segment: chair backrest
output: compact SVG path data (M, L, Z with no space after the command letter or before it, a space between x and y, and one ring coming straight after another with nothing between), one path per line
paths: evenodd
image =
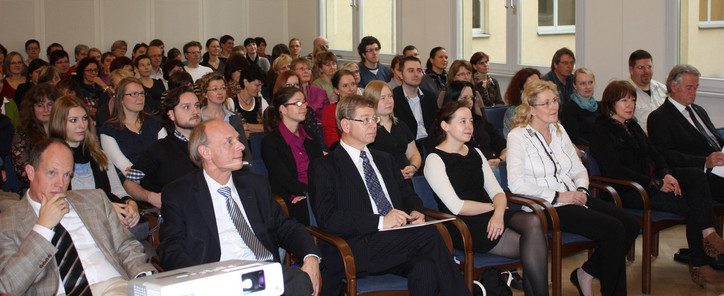
M498 167L497 170L497 175L496 173L496 169L493 169L494 173L499 184L502 188L505 191L509 191L507 175L507 162L500 162Z
M601 174L600 168L597 162L593 156L590 149L585 151L588 159L588 163L589 175L592 176L600 176Z
M264 132L255 132L249 134L249 140L251 147L250 147L252 154L252 158L255 159L262 159L261 146L262 139L265 134Z
M5 191L19 193L20 189L20 182L16 174L13 166L11 160L11 156L9 155L3 159L6 176L6 181L2 185L2 190Z
M310 225L311 226L317 227L318 225L317 220L316 222L316 217L311 207L313 207L311 205L312 203L310 199L310 196L307 192L306 197L307 195L307 205L309 217Z
M251 168L252 172L257 174L262 175L268 178L268 171L263 160L261 159L252 159L251 164Z
M434 197L433 191L424 176L414 176L412 179L413 186L416 193L422 199L424 207L433 210L437 211L439 210L437 202Z
M488 120L496 129L502 132L503 128L504 117L505 113L510 106L504 105L505 106L486 107L485 110Z

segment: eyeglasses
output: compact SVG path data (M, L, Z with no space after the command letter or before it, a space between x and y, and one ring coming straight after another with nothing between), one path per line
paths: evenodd
M307 102L305 101L299 101L291 103L286 103L282 105L287 106L296 105L298 107L300 107L304 105L307 105Z
M129 93L125 93L124 95L136 98L141 97L146 95L146 93L144 92L133 92Z
M646 66L637 66L634 68L641 71L646 70L651 70L653 69L653 65L650 65Z
M215 87L217 88L213 88L207 89L207 92L215 92L220 91L224 92L226 91L226 87Z
M298 83L288 83L283 86L288 87L295 87L297 88L301 85Z
M25 48L28 50L39 50L39 47L27 47L29 48Z
M99 69L97 68L93 68L95 69L85 69L84 71L87 73L98 73L99 71Z
M185 53L192 54L199 54L202 52L198 51L189 51Z
M574 65L575 63L575 61L559 61L559 64L566 65Z
M559 101L557 100L552 100L545 103L539 104L532 104L532 106L537 107L539 106L546 107L546 108L552 105L558 105L559 103Z
M312 70L308 67L300 67L293 70L297 71L308 71Z
M349 71L353 74L359 74L360 72L360 70L357 70L353 71Z
M380 48L371 48L373 49L368 49L363 52L367 53L376 52L380 52Z
M364 123L363 124L366 126L371 124L372 123L378 124L381 120L381 118L379 117L367 117L369 118L359 119L348 118L348 120Z

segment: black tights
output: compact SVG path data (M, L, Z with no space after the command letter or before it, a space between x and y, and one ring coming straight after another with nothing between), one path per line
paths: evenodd
M523 282L525 295L548 295L548 254L547 241L538 216L532 213L520 211L514 214L510 219L506 230L497 245L488 253L511 258L520 258L522 262L524 273Z

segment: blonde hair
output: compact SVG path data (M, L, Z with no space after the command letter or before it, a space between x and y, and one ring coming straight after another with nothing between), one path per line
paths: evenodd
M393 91L391 87L386 83L380 80L374 80L370 81L364 89L363 95L370 98L374 99L378 104L381 97L381 92L383 88L388 88L391 94ZM394 112L390 114L390 118L393 123L393 125L398 123L398 119L394 116Z
M286 54L282 54L274 60L272 64L272 68L275 73L280 73L281 66L283 62L288 62L291 68L291 66L293 59L290 55Z
M109 75L109 83L112 88L116 87L120 82L123 78L130 77L134 76L133 75L130 71L123 69L117 69L112 71Z
M100 170L104 171L108 169L108 158L99 145L98 140L95 135L94 125L84 101L75 96L70 95L58 98L54 103L51 113L48 127L49 137L57 138L66 141L67 139L67 125L68 115L71 109L78 107L82 108L88 117L88 124L86 128L86 134L81 144L82 150L87 151L96 163Z
M516 109L515 114L511 120L513 127L524 127L530 123L532 116L530 112L532 107L536 102L540 94L547 90L552 91L555 96L556 100L559 100L559 93L557 87L553 82L541 80L533 81L525 87L521 96L521 104ZM555 125L560 134L560 128L556 122Z
M595 76L591 70L587 68L583 67L578 69L573 73L574 79L574 85L577 81L577 78L578 74L585 74L591 77L594 82L595 80Z

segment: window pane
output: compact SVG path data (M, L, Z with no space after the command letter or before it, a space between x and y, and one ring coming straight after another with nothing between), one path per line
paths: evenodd
M481 0L473 0L472 3L473 7L472 12L472 17L473 17L472 21L473 29L482 29L483 27L481 22L482 20L482 5Z
M708 16L707 14L708 0L700 0L699 3L699 21L707 21Z
M387 53L392 54L396 53L396 38L395 34L396 20L396 1L382 0L365 0L363 4L364 11L361 12L363 18L362 37L367 36L375 36L380 42L382 53ZM348 0L342 2L350 3Z
M554 26L553 19L553 5L554 0L538 0L538 26Z
M558 0L558 21L557 25L560 26L571 25L575 25L575 0Z
M538 65L549 66L553 55L555 51L563 47L567 47L575 53L575 34L562 34L544 35L538 34L538 26L541 20L535 21L538 17L537 12L541 11L540 8L524 6L517 9L520 16L519 20L520 40L519 50L520 54L520 64L527 65ZM553 2L551 1L530 1L518 4L521 6L526 5L532 6L542 2Z
M682 1L682 9L680 29L680 48L679 63L690 64L698 68L703 77L724 78L724 55L718 54L712 54L712 49L724 48L724 28L700 28L697 21L701 19L701 8L706 9L707 1ZM714 18L715 6L717 11L721 12L721 0L711 0L712 15L712 21L717 21Z
M348 0L324 0L325 10L324 22L326 33L326 38L329 40L330 48L341 50L352 50L353 23L352 12L353 12Z
M711 21L720 21L724 20L724 9L723 0L710 0L711 2Z
M484 9L488 11L486 15L488 17L487 24L485 31L490 36L482 37L472 38L471 46L469 51L464 52L464 58L469 59L476 51L481 51L489 55L491 63L506 63L506 58L507 12L504 3L496 1L493 4L488 1L480 1ZM477 1L473 0L474 4Z

